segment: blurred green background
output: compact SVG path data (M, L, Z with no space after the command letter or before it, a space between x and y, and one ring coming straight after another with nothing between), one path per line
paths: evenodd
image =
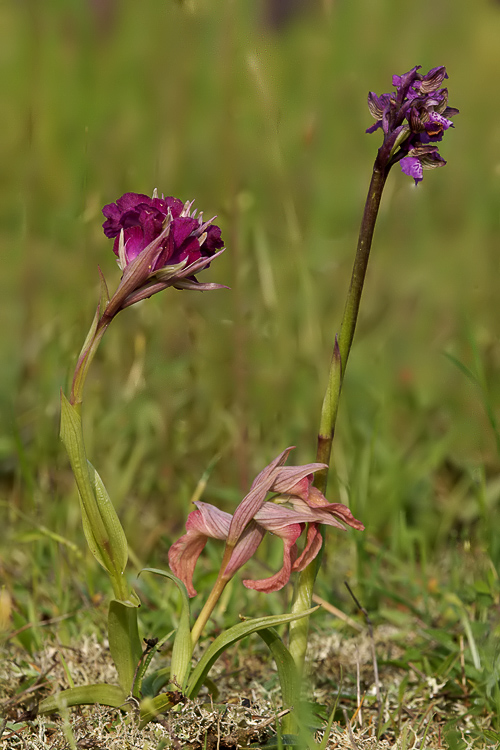
M500 466L495 421L500 401L499 285L500 257L500 4L492 0L336 1L311 2L275 24L265 3L197 0L122 0L25 0L0 7L2 105L0 235L4 267L1 276L0 467L4 578L29 581L36 548L49 546L48 527L84 549L75 488L58 434L59 390L66 387L98 301L98 265L113 291L120 278L110 243L101 232L101 208L127 191L164 194L194 200L207 219L217 214L228 251L199 277L229 285L230 290L201 294L169 291L121 314L106 335L87 384L84 419L89 457L99 470L122 517L133 550L141 562L150 562L167 537L180 533L196 483L215 457L219 456L204 498L230 510L258 471L288 444L297 445L293 463L314 461L319 414L334 336L340 323L364 201L381 134L365 135L372 122L366 103L367 91L391 91L391 74L446 65L451 105L461 109L440 150L449 165L427 174L418 188L395 167L382 203L354 347L347 372L335 445L336 473L330 484L330 498L345 501L368 528L364 535L346 534L343 541L369 559L371 544L394 553L400 561L430 556L475 543L498 566L500 549L494 535L500 495ZM49 553L60 567L65 553Z

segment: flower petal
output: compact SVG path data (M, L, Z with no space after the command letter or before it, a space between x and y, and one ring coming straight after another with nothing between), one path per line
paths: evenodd
M448 88L440 88L448 76L445 68L441 66L433 68L425 76L419 73L420 66L416 66L401 76L393 75L393 84L396 88L396 94L383 94L379 97L371 91L368 96L368 105L370 112L377 122L365 132L371 133L382 127L384 134L383 144L378 153L380 164L388 168L400 160L402 172L414 178L416 184L423 179L423 169L441 166L446 163L439 155L436 147L434 155L425 157L418 151L422 145L439 143L442 139L444 132L454 125L449 117L458 114L458 110L448 107Z
M159 271L167 265L171 266L185 260L185 269L183 274L178 276L178 280L187 276L192 276L191 282L196 283L193 270L208 266L224 245L219 227L210 222L203 222L201 213L198 217L195 211L190 211L193 202L185 203L173 197L158 198L156 190L151 198L143 194L126 193L114 203L104 206L103 211L106 220L103 224L104 233L111 238L115 238L113 250L119 259L120 267L124 270L159 240L160 245L154 258L147 268L149 274ZM119 304L126 301L128 306L137 300L132 297L132 293L139 290L147 281L142 275L134 289L128 289L126 294L120 289ZM124 252L120 253L120 235L123 231L125 248ZM150 294L160 291L164 287L154 287ZM168 286L176 286L176 278ZM184 288L194 288L188 284L184 284Z
M169 565L174 575L181 579L186 586L189 596L193 597L197 593L193 585L193 575L198 558L204 547L208 538L225 539L229 528L231 516L215 507L204 502L196 502L197 510L190 513L186 523L187 532L170 547L168 554Z
M243 580L243 584L250 589L266 592L267 593L280 590L288 583L292 570L293 565L297 557L298 553L296 542L302 531L302 525L294 524L285 528L280 535L284 545L283 556L283 567L274 575L265 579L253 580L249 579Z
M237 542L232 553L229 561L223 573L225 578L230 578L253 556L261 542L265 534L265 529L254 521L251 521L246 527Z
M295 562L292 569L293 572L299 572L306 568L318 554L321 548L323 541L322 535L318 525L312 522L308 527L305 546L299 558Z
M270 491L286 494L286 493L295 494L306 499L309 493L309 489L312 483L314 477L314 473L327 468L327 465L323 463L313 463L302 466L282 467L276 469L274 473L274 480Z
M177 540L170 548L168 554L169 565L173 573L182 580L186 587L190 597L194 597L197 593L193 585L193 575L197 560L205 545L208 537L205 535L195 530L191 530Z
M234 514L228 537L228 544L234 545L246 526L255 515L264 502L266 496L272 485L274 477L273 473L276 468L285 462L293 447L289 447L278 456L264 469L260 472L252 484L250 491L238 506Z
M409 176L413 178L416 184L423 179L423 171L422 166L419 159L414 157L404 157L400 162L401 168L404 173Z

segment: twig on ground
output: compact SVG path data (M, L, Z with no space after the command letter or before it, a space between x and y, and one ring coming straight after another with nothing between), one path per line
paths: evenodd
M350 743L353 749L354 750L359 750L359 748L355 741L350 722L346 709L344 707L343 712L346 725L346 730L348 734Z
M373 628L371 620L367 611L360 603L354 594L348 582L344 582L346 587L359 610L363 613L368 629L371 645L375 684L377 704L380 710L382 703L380 691L378 664L376 654L375 643L373 633Z
M339 609L321 597L313 593L312 599L315 604L319 604L327 611L343 621L359 632L364 631L362 626Z

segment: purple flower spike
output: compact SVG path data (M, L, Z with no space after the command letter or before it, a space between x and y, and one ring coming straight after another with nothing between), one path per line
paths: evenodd
M376 122L365 132L372 133L381 128L384 134L384 142L379 151L379 163L382 168L388 170L394 163L401 161L402 172L414 178L416 184L423 179L423 170L435 168L446 164L445 160L439 155L437 143L441 141L445 131L454 126L450 118L458 114L458 110L448 106L448 89L439 87L448 76L445 68L441 66L431 69L425 76L417 73L421 66L417 66L401 76L394 75L392 81L397 91L378 96L371 91L368 96L368 107Z
M126 193L114 203L104 206L103 213L106 219L102 227L106 236L115 239L113 248L123 275L113 313L154 294L169 286L185 289L207 290L222 287L212 283L203 284L198 282L194 274L198 271L209 266L211 261L221 253L224 245L219 227L210 221L204 222L201 214L191 210L192 202L185 203L173 197L159 198L155 189L152 199L143 194Z

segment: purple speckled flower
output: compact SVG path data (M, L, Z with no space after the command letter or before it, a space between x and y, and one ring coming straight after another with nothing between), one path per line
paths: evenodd
M416 184L422 180L423 169L432 169L446 164L445 160L440 156L437 145L442 139L444 132L454 125L450 118L458 113L457 109L448 106L448 90L440 87L447 76L446 69L442 66L431 69L425 76L417 72L421 66L417 66L401 76L393 75L393 81L396 91L378 96L371 91L368 96L368 104L370 111L376 122L366 132L371 133L381 128L384 134L384 141L379 153L383 166L388 169L399 160L403 172L414 178Z
M203 290L220 288L220 285L211 283L205 284L199 283L194 275L198 271L209 266L211 261L222 252L223 244L220 228L211 221L204 222L201 214L191 210L192 202L185 203L173 197L159 198L156 191L151 198L143 194L126 193L114 203L104 206L103 213L106 219L102 227L106 236L115 239L113 249L123 274L120 295L120 310L169 286L178 288Z

